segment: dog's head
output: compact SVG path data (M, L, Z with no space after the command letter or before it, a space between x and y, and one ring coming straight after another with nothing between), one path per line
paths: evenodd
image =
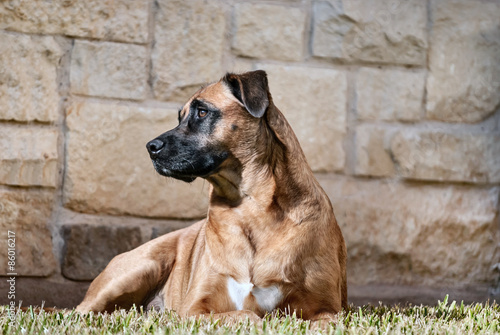
M164 133L151 141L146 145L156 171L162 175L190 182L199 177L205 178L216 172L225 161L236 155L236 151L246 146L251 150L252 143L259 135L259 125L270 104L270 98L266 73L262 71L255 71L238 75L234 74L228 74L218 82L209 85L199 90L179 111L179 123L177 127Z

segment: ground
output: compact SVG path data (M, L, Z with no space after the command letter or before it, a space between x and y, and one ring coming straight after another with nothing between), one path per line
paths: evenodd
M430 334L438 333L463 334L489 334L500 333L500 307L497 303L464 305L463 303L449 302L447 298L435 306L371 306L357 307L351 306L340 314L336 325L331 324L324 330L311 330L308 322L300 320L296 316L270 315L264 319L262 325L257 326L248 321L243 321L236 325L225 325L219 320L207 320L181 319L173 312L158 313L154 311L147 313L137 309L116 311L111 314L91 314L83 316L71 310L52 313L40 312L30 309L24 312L19 312L11 319L8 306L0 306L0 329L3 334L155 334L312 334L320 332L324 334L390 334L407 333Z

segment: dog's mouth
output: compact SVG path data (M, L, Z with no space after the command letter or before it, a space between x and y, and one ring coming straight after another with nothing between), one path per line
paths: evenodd
M152 162L155 169L160 175L177 179L189 183L194 181L194 180L198 177L191 174L185 174L181 172L176 171L167 168L153 159L152 158Z

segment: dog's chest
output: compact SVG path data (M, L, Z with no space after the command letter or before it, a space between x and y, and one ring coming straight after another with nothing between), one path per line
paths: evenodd
M244 310L245 301L251 294L255 299L255 301L262 310L269 312L275 309L278 304L280 303L283 298L282 293L277 285L273 285L268 287L258 287L251 283L239 283L231 277L228 277L227 284L228 294L238 310Z

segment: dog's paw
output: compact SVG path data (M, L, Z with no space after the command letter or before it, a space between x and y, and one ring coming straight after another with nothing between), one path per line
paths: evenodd
M313 331L318 330L324 330L324 331L328 330L330 326L335 326L338 320L338 318L336 314L330 313L322 313L317 315L312 318L310 324L309 329Z
M232 325L236 325L242 322L249 321L253 324L258 327L262 325L262 319L255 313L251 311L247 310L240 311L234 311L222 313L212 314L209 316L205 316L207 317L221 320L221 324Z

